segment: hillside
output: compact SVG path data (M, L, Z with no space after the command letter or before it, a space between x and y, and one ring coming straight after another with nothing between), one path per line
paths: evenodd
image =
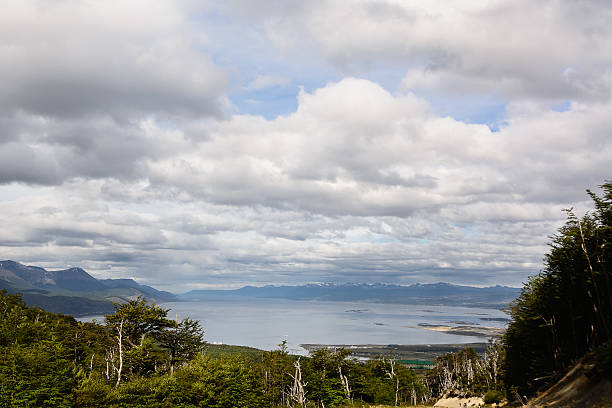
M573 407L577 408L606 407L612 406L612 398L611 357L610 345L606 348L600 349L599 353L591 353L576 364L559 380L553 385L528 402L527 407L533 408L544 407Z
M52 312L76 315L111 313L114 309L113 302L124 303L131 299L142 297L152 302L163 302L176 300L176 296L169 292L161 291L146 285L142 285L131 279L96 279L81 268L72 268L50 271L38 266L29 266L10 260L0 261L0 289L5 289L10 293L21 293L24 300L29 304L41 307Z

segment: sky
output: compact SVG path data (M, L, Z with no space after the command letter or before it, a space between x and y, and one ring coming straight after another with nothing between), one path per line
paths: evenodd
M585 192L612 178L612 2L605 0L458 0L264 0L197 1L193 0L7 0L0 7L0 257L52 269L79 266L98 278L133 278L142 283L178 292L194 289L319 282L380 282L406 284L445 281L459 284L519 286L542 269L550 238L565 220L564 208L574 207L580 215L591 208Z

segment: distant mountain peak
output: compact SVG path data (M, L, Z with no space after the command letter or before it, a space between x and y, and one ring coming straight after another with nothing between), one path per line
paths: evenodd
M54 311L72 314L80 314L79 310L74 310L67 306L76 299L79 299L77 303L95 308L87 312L106 313L113 310L113 305L108 299L126 301L136 297L141 296L153 301L165 301L176 300L175 295L144 285L139 284L132 279L111 279L99 280L92 276L80 267L71 267L66 269L50 271L36 266L27 266L11 260L0 261L0 288L5 288L11 292L21 292L29 304L48 307L52 305ZM36 297L33 293L37 293Z
M271 285L261 286L247 286L233 290L195 290L182 295L187 299L200 299L209 296L224 296L228 295L258 298L275 298L297 300L354 301L366 301L383 303L445 305L489 307L505 307L518 296L520 289L500 286L482 287L465 286L442 282L423 284L404 285L381 283L340 283L326 282L324 283L311 283L295 286L282 285L278 286Z

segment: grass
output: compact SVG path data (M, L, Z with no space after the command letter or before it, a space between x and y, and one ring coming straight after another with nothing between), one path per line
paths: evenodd
M241 346L221 344L206 344L204 348L204 353L209 356L214 357L225 355L230 355L239 354L248 355L256 357L260 356L263 351L262 350L246 346Z

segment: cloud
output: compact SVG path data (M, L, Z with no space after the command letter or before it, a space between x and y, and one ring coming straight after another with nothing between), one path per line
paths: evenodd
M181 133L177 139L172 122L224 116L229 110L229 103L225 94L227 76L202 49L202 30L193 28L186 2L161 1L154 5L138 0L122 2L86 3L69 0L56 2L20 1L8 2L0 16L0 79L4 87L0 97L0 123L2 130L0 141L0 183L19 182L48 185L56 185L75 178L109 178L135 179L142 177L143 161L171 154L186 144Z
M577 2L549 1L541 3L501 0L486 2L477 1L456 3L451 6L445 1L414 2L380 1L333 1L321 0L305 6L291 2L277 9L254 1L247 7L241 2L234 2L236 12L262 23L270 39L281 49L299 48L310 41L322 56L345 73L365 72L392 66L408 71L403 84L408 89L432 89L445 93L500 94L507 98L546 100L604 100L609 98L611 51L609 46L612 30L608 23L612 10L610 3L593 1Z
M427 219L426 213L407 218L381 217L327 216L271 209L213 205L202 203L180 204L170 201L152 201L147 204L97 205L89 199L99 183L91 181L85 185L81 183L63 186L60 194L44 195L31 188L20 188L19 197L3 205L3 217L11 217L16 228L1 230L0 238L5 256L51 267L78 265L85 267L99 277L133 276L142 281L182 290L204 282L227 285L274 282L291 283L314 281L393 281L397 282L430 281L451 276L454 282L471 282L516 283L517 270L533 269L534 265L524 265L526 261L539 261L544 245L533 238L533 233L549 232L549 221L534 221L479 224L477 233L466 235L463 229L436 217Z
M0 109L8 113L22 111L43 116L70 117L98 114L109 114L122 119L153 114L171 117L178 115L220 115L228 108L224 92L226 80L225 75L206 54L197 50L197 38L188 28L190 23L181 2L163 1L153 4L136 0L125 2L112 1L100 3L69 1L54 2L14 1L6 5L0 18L0 79L4 85L0 99Z
M77 3L69 2L10 2L0 19L0 78L5 86L0 97L0 220L0 250L5 258L51 267L82 266L100 277L129 277L177 291L200 285L233 286L250 283L298 283L322 281L452 282L478 284L518 284L540 268L548 238L563 221L562 208L574 205L582 212L590 207L583 192L609 178L611 103L609 3L474 1L448 6L447 2L271 2L244 2L199 6L190 1ZM273 102L270 87L304 83L290 109L279 115L230 114L247 109L229 105L226 89L252 90L263 110ZM456 106L471 98L484 106L493 99L505 110L497 128L440 114L433 95ZM264 48L275 64L261 66L254 54ZM397 86L389 86L381 72L397 76ZM225 38L239 28L241 36Z
M268 88L278 86L285 86L290 83L290 79L285 77L273 76L259 75L245 87L247 91L259 91Z
M98 116L83 118L42 117L37 115L19 113L5 118L4 123L9 124L6 142L0 141L0 183L20 182L47 185L60 184L73 178L103 178L114 177L124 179L135 179L143 177L144 161L163 157L189 147L189 141L180 133L162 128L152 119L144 119L132 122L119 122L110 117Z
M301 91L297 112L271 121L256 117L235 115L231 120L220 122L209 132L210 138L200 144L198 149L150 164L149 172L151 183L185 192L193 199L233 205L257 205L327 214L407 216L424 209L434 212L450 205L468 205L483 201L487 203L556 202L564 197L580 197L584 182L597 183L606 178L602 172L610 148L605 130L610 121L605 114L610 104L593 106L584 112L577 107L566 112L547 110L520 112L508 118L508 125L495 133L487 127L435 116L427 102L411 94L392 95L375 83L359 79L346 79L309 93ZM497 204L487 209L505 218L503 206Z
M18 227L0 237L8 257L25 260L45 259L50 254L56 255L45 267L67 263L86 266L104 276L115 276L118 270L149 282L168 286L167 269L175 270L173 288L181 289L205 277L206 282L229 286L245 283L324 281L384 281L405 282L443 280L468 283L517 283L538 268L547 238L562 219L561 209L575 200L582 206L583 190L602 181L610 154L608 105L572 106L564 112L517 108L500 131L437 116L425 101L409 93L394 96L372 81L350 78L301 95L296 113L272 120L246 115L234 115L231 119L198 123L208 136L200 139L186 138L182 131L162 129L154 121L142 122L135 133L135 144L152 148L133 154L139 165L127 170L113 164L105 173L96 174L96 164L106 157L95 142L78 145L65 123L44 123L57 157L65 145L91 152L89 168L78 162L58 168L73 175L46 196L38 196L34 187L3 204L4 221ZM129 144L111 143L122 154L130 155ZM31 167L31 174L40 177L51 173ZM32 245L43 248L32 253Z

